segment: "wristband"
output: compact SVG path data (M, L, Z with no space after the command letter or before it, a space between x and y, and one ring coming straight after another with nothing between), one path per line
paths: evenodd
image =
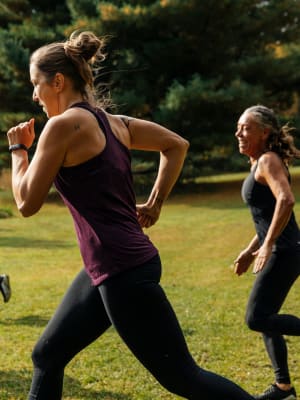
M22 149L26 151L28 151L28 149L24 144L20 143L21 144L16 144L10 145L8 150L10 151L8 152L13 152L13 151Z

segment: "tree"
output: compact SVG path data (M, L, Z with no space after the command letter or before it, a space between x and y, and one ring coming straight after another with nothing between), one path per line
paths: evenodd
M87 29L109 37L107 48L108 56L101 73L101 80L107 83L118 112L156 120L180 133L191 141L190 160L186 169L191 174L199 174L210 169L240 169L241 159L235 155L234 131L237 118L244 108L256 103L262 103L273 108L283 116L293 117L290 111L298 95L300 47L298 41L299 34L300 0L241 0L208 0L204 2L197 0L114 0L109 1L91 0L42 1L14 0L5 0L0 7L0 40L1 128L4 132L9 122L20 117L19 113L38 113L36 108L29 100L31 88L28 79L28 56L33 49L49 41L63 39L75 29ZM152 161L152 157L143 155L143 160ZM21 19L16 10L22 10ZM133 154L138 160L141 155Z
M99 1L97 18L89 21L99 34L108 34L112 36L109 48L110 57L108 67L113 98L124 113L155 119L187 137L191 143L190 154L193 165L199 164L199 168L189 169L198 174L212 159L212 168L220 161L219 168L240 168L240 158L233 156L234 140L233 135L237 118L244 108L253 104L262 103L274 108L278 113L285 113L292 105L300 77L298 71L299 47L295 46L289 52L289 45L297 43L299 35L300 4L298 0L272 1L250 0L236 1L232 0L200 2L196 0L169 0L149 1ZM230 164L229 156L236 165Z
M69 11L64 2L57 0L2 0L0 6L0 19L1 23L0 36L0 132L5 133L12 126L33 116L35 117L38 131L45 122L45 118L37 106L30 100L32 91L32 86L29 80L28 66L30 53L36 48L50 41L65 38L64 30L66 25L70 24L70 16ZM5 137L1 136L5 138L0 141L0 168L7 165L9 158L7 152L7 145Z

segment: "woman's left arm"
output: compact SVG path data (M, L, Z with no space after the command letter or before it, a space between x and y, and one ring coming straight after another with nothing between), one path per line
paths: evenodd
M155 151L160 152L160 161L156 178L152 189L148 199L144 204L137 205L138 218L141 226L146 228L152 226L158 220L163 202L166 200L175 183L180 175L189 146L189 142L184 138L164 127L155 123L148 121L136 119L131 119L129 128L131 141L129 146L133 149Z
M253 272L256 273L263 268L271 254L273 246L280 235L286 226L292 213L295 201L288 178L288 172L282 161L276 153L268 152L262 156L259 162L256 179L260 182L269 186L276 200L276 203L271 223L263 244L257 251Z

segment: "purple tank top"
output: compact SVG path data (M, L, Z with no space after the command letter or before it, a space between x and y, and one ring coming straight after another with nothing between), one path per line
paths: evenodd
M62 167L57 174L54 183L64 202L71 212L73 219L81 253L85 267L94 285L98 285L106 279L123 271L137 266L146 262L159 253L141 228L138 222L136 214L136 199L134 194L131 167L131 157L128 148L121 143L113 133L104 112L99 109L91 107L88 103L79 103L72 106L87 109L95 115L106 138L106 146L100 154L81 164L70 167Z

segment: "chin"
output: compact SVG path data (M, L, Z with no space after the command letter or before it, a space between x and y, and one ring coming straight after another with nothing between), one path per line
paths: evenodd
M244 155L248 155L247 152L246 148L244 147L239 147L239 152Z

